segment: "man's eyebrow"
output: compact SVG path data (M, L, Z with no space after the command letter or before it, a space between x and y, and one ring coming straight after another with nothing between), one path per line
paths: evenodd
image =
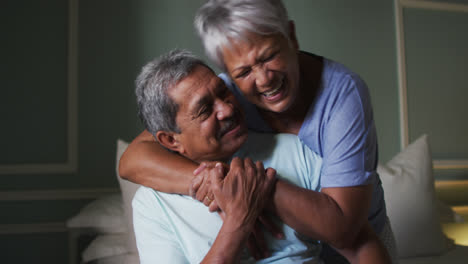
M205 95L197 99L197 100L192 108L192 113L196 115L197 115L199 110L205 105L208 104L210 99L209 96Z
M223 92L227 89L228 89L225 83L222 79L219 78L216 84L215 89L215 93L218 95L219 92L223 91Z
M196 98L192 108L191 109L192 114L194 115L198 115L198 111L204 106L212 102L210 101L212 100L210 95L204 95L199 98ZM215 85L214 92L219 97L219 93L229 89L226 86L224 81L220 78L218 78Z

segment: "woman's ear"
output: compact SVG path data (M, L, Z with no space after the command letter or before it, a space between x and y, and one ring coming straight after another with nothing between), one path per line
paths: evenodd
M172 132L162 131L158 131L156 134L156 138L162 146L173 151L178 152L182 154L184 151L183 145L180 143L179 138L179 134Z
M298 41L296 35L295 29L295 25L293 20L289 20L289 39L292 45L292 47L296 49L297 50L299 50L299 46Z

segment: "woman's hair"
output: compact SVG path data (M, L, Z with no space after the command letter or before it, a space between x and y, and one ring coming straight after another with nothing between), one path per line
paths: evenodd
M253 33L263 35L268 35L280 33L286 38L288 38L288 24L289 20L286 9L280 0L208 0L197 12L194 22L195 27L201 39L207 55L221 69L225 70L222 55L222 48L231 48L232 42L239 41L249 41L248 34Z

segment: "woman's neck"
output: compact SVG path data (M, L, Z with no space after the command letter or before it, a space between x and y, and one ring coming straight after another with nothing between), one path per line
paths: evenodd
M300 73L299 90L294 103L289 109L284 112L278 113L260 109L260 113L265 120L276 132L298 134L308 110L314 101L320 84L323 64L322 59L319 57L313 56L307 53L299 52L298 56Z

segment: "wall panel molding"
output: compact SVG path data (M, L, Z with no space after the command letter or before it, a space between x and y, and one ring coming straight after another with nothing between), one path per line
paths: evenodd
M433 165L434 169L468 169L468 160L434 160Z
M74 189L70 190L66 189L58 190L33 190L11 191L0 191L0 201L27 201L50 200L73 200L96 199L107 195L119 193L121 191L117 188L96 188L94 189Z
M96 199L108 195L120 193L120 188L94 188L96 189L56 190L6 191L0 191L0 202L19 201L34 201L71 200L77 200ZM13 224L0 224L0 235L17 235L39 233L59 233L68 232L65 222L47 222L45 223Z
M23 234L44 233L63 233L68 231L66 226L64 222L52 222L48 223L24 224L0 224L0 235L12 235L10 234L19 235Z
M398 76L399 105L400 125L400 144L402 149L409 145L409 120L408 116L407 83L406 54L404 32L405 34L404 24L403 9L405 8L426 9L447 12L459 12L468 13L468 5L464 4L447 3L419 0L394 0L395 23L396 33L397 58ZM448 159L446 160L434 160L434 169L468 169L468 159Z
M399 105L400 127L400 146L402 150L405 147L409 144L409 137L407 101L407 88L406 65L406 57L404 33L403 7L400 0L394 0L395 20L396 35L397 47L397 56L398 78Z
M78 78L78 8L79 0L68 0L68 43L67 66L68 70L67 75L67 126L67 160L63 163L55 163L37 164L33 163L9 165L10 164L0 164L0 175L9 175L26 174L28 175L54 173L72 173L76 172L78 164Z
M468 189L468 180L446 180L442 181L438 180L440 181L435 181L435 186L437 197L448 204L453 205L466 206L468 199L468 192L465 191Z
M463 4L451 3L446 3L430 1L418 0L400 0L402 6L406 8L410 8L425 9L441 11L456 12L468 12L468 5Z

